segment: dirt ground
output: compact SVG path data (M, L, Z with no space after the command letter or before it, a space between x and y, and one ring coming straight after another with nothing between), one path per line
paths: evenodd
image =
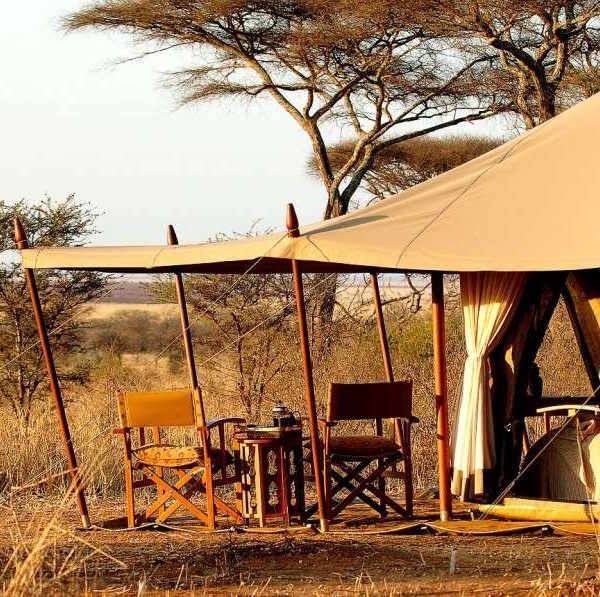
M595 537L547 535L541 532L503 536L463 536L426 533L403 535L366 533L387 530L399 520L383 524L339 525L330 534L320 535L308 529L274 533L238 532L223 528L213 534L196 527L183 526L175 530L78 530L76 513L69 510L57 517L43 547L43 560L35 574L35 587L44 586L47 593L156 594L311 595L465 594L501 595L508 594L567 594L590 595L600 593L600 582L596 582L600 551ZM53 509L46 505L36 509L34 514L14 510L0 530L0 553L4 562L8 562L4 578L5 587L16 565L24 566L28 554L35 553L35 538L53 516ZM122 515L122 504L94 504L91 513L95 522ZM432 504L417 504L417 512L431 512ZM453 551L456 565L454 574L450 570Z

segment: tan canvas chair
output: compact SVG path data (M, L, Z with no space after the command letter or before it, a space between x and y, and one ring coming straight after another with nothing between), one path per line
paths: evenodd
M418 420L412 416L412 382L408 381L358 384L330 384L327 418L320 421L323 430L324 466L326 499L329 515L332 520L355 499L359 499L382 515L386 516L388 507L404 516L412 516L413 496L410 439L410 426ZM377 434L344 436L332 434L333 427L342 421L370 420L376 420ZM403 507L387 495L385 474L394 468L393 476L403 478L405 486L405 503ZM399 433L395 441L381 434L382 419L396 419ZM342 490L347 490L347 494L336 499ZM400 472L394 470L397 466L401 467Z
M126 392L117 395L122 428L114 430L123 436L127 520L129 528L150 520L164 522L182 507L210 527L214 529L216 508L222 511L237 521L241 521L241 514L213 493L216 487L236 483L239 479L239 469L237 461L225 447L225 424L243 423L245 419L233 418L222 418L206 423L200 390L185 389L172 391L150 392ZM161 442L161 427L194 427L198 440L197 445L177 446ZM141 513L135 513L134 489L154 485L157 490L157 499ZM196 494L204 494L206 508L202 509L191 500ZM212 448L211 433L213 429L218 433L219 443L217 448ZM173 484L164 479L166 470L172 470L176 479ZM139 445L134 448L132 434L133 429L138 429ZM147 442L149 430L153 441Z

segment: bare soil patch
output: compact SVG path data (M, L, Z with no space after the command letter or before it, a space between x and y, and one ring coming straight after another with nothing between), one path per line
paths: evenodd
M182 527L177 530L140 530L130 531L100 530L84 531L77 529L78 517L70 509L58 522L48 543L38 575L45 576L48 592L124 594L237 594L244 595L301 594L311 595L384 594L476 594L493 595L516 594L597 594L598 544L595 537L526 535L492 536L465 536L361 534L361 530L376 530L385 526L375 524L338 528L336 533L321 535L308 530L274 533L239 532L222 529L214 534L195 527ZM4 564L9 560L19 533L30 546L36 542L36 535L54 512L47 503L32 514L22 511L0 529L0 553ZM104 503L93 506L92 515L96 521L122 515L122 504ZM58 578L56 573L74 550L80 555L70 574ZM456 572L450 574L450 561L453 550L456 554Z

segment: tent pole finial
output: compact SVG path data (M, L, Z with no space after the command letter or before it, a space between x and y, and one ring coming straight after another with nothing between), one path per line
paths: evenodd
M178 239L173 226L168 224L167 229L167 241L169 245L177 245L178 243Z
M286 221L286 225L288 232L288 236L295 238L299 236L299 223L295 209L292 203L288 203L287 206Z
M14 221L14 236L17 249L21 250L22 249L28 248L28 241L22 224L19 218L15 216Z
M85 528L90 528L90 520L81 478L73 446L58 378L43 313L36 280L32 269L24 267L24 275L30 296L40 343L47 371L53 403L57 417L69 470L69 474L71 481L71 489L74 494L77 506L81 516L82 523ZM20 219L14 218L14 232L16 245L19 250L27 249L29 245L25 231Z
M300 336L302 362L303 366L306 404L308 413L311 450L317 497L317 501L321 532L326 532L329 527L328 515L325 500L324 479L322 469L321 449L318 432L318 425L312 363L308 330L306 310L301 270L297 260L291 259L297 318ZM293 206L290 202L287 207L286 224L290 238L299 236L298 220Z

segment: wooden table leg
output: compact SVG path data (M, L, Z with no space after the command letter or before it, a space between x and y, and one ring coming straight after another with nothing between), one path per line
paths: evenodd
M300 518L301 523L305 523L306 519L304 487L303 450L301 442L300 445L293 448L294 458L294 473L292 481L295 486L296 507Z
M276 452L277 458L278 490L278 497L280 514L286 526L290 526L290 516L288 484L288 463L286 458L284 446L282 442L278 447Z
M268 503L268 480L266 476L268 463L264 457L264 451L260 445L257 444L254 446L255 450L255 458L254 462L255 472L255 488L257 509L257 513L260 527L265 527L266 507L265 498Z
M239 443L234 437L232 449L233 447L234 466L236 482L235 482L234 487L236 498L236 509L243 518L246 525L248 524L248 518L246 518L245 513L243 495L243 473L242 460L241 447Z

